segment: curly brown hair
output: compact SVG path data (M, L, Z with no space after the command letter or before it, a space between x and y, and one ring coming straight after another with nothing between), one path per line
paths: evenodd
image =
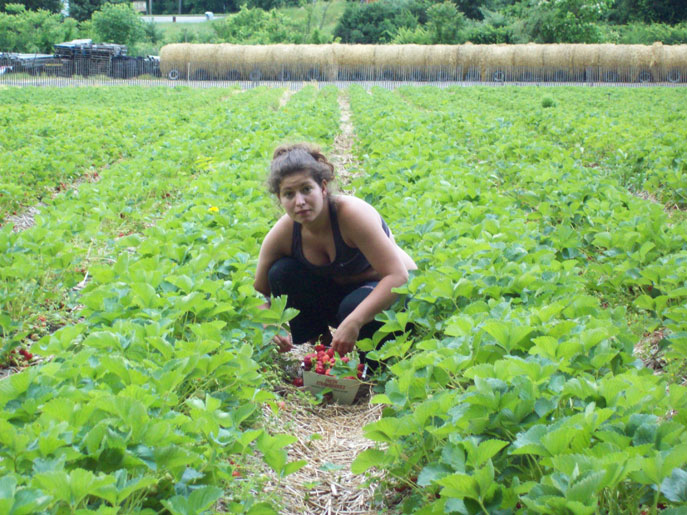
M324 180L329 183L333 181L335 176L334 167L315 144L304 143L281 145L275 149L270 167L268 182L269 191L279 197L280 182L286 177L292 174L302 172L308 172L313 180L321 187Z

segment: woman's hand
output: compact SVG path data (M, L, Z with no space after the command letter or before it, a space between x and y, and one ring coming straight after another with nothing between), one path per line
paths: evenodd
M290 351L293 347L292 338L290 334L282 335L278 334L274 336L273 341L276 345L280 353L284 353Z
M354 349L359 335L360 327L358 324L344 320L336 330L333 336L331 347L341 356L343 356Z

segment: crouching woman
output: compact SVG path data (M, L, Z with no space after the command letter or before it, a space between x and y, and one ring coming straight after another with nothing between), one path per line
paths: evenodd
M290 323L290 336L275 336L275 342L281 352L290 350L293 344L321 342L343 355L354 349L357 340L371 337L381 324L373 319L376 315L391 306L397 296L391 289L403 285L408 279L408 271L416 268L414 261L396 244L390 229L373 206L354 196L332 194L331 187L334 177L334 167L316 147L305 143L277 147L274 152L268 181L270 192L276 195L285 212L267 234L260 249L254 285L255 289L267 297L287 295L287 307L297 308L300 312ZM337 328L332 335L329 327Z

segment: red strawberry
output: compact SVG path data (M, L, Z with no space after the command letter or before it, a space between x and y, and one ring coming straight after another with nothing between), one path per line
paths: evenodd
M319 374L323 375L325 372L325 370L323 366L318 365L315 370L316 373Z
M235 469L234 471L233 469L232 476L235 477L241 477L241 475L240 471Z
M357 378L360 379L362 379L362 372L358 372L357 374Z
M364 369L364 365L363 363L359 363L357 366L357 370L360 372L362 372Z
M325 346L321 344L316 344L314 348L317 353L319 354L319 352L323 352L327 349L326 348Z
M342 362L347 364L348 362L349 364L350 358L351 357L345 356L341 358L341 360Z
M332 376L331 369L326 369L325 373L324 375L328 376Z
M297 377L293 379L293 385L297 387L302 387L304 383L303 384L303 379L299 377Z
M330 358L335 356L335 352L333 348L329 348L326 352L326 353Z

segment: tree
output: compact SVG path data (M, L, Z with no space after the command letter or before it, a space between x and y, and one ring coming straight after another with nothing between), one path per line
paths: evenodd
M72 20L62 22L60 15L44 10L31 11L26 9L23 5L9 4L6 8L7 13L0 13L0 47L3 51L33 53L52 53L54 44L69 39L73 39L76 33L76 23Z
M648 23L655 22L672 24L687 20L687 0L618 0L611 11L610 18L613 22L624 24L631 22L643 22Z
M62 4L62 0L25 0L21 1L13 0L0 0L0 11L6 11L6 6L11 4L23 6L26 10L33 10L31 11L42 10L57 13L61 12L63 6Z
M526 27L532 41L540 43L596 43L601 41L601 35L597 24L605 19L610 7L612 0L541 0L532 4L525 22Z
M455 44L459 42L459 34L465 23L465 18L462 12L460 12L452 2L448 1L443 1L445 2L433 4L427 9L427 16L428 20L427 25L432 34L432 44Z
M145 28L143 19L133 8L131 4L119 4L105 3L101 9L93 13L92 20L92 28L95 38L101 42L123 44L130 47L143 40L145 36Z
M90 19L94 12L102 8L104 4L109 2L113 4L118 3L130 3L126 0L69 0L69 16L79 21L84 21Z

